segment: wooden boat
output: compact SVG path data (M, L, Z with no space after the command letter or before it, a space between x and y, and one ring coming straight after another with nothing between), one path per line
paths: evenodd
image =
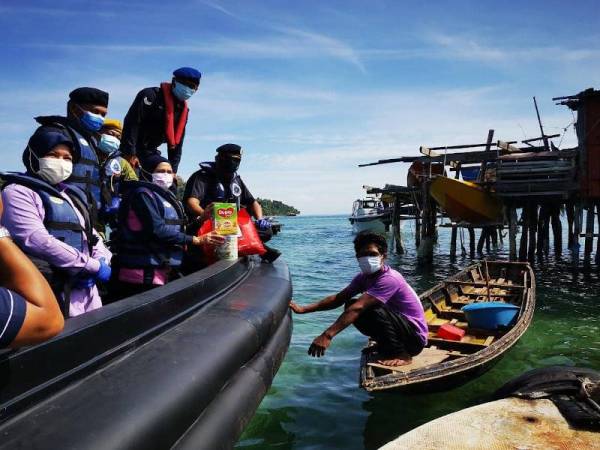
M420 450L455 449L465 450L492 449L516 449L520 448L539 449L600 449L600 428L598 403L600 399L599 380L600 373L587 369L553 367L554 370L566 369L575 372L573 377L548 377L536 386L536 390L528 395L523 392L511 393L514 397L500 399L461 410L433 420L406 433L381 448L381 450L399 450L403 449ZM543 372L547 369L536 369L518 377ZM581 387L585 384L586 388L582 392Z
M119 449L146 448L211 449L232 447L267 391L288 348L292 327L288 304L291 294L291 283L287 267L281 258L271 264L261 264L258 259L242 258L236 261L222 261L164 286L105 306L99 309L68 320L64 331L54 339L32 347L5 352L0 360L0 448L40 448Z
M425 163L421 161L414 161L408 169L407 178L407 187L419 187L424 181L429 179L433 176L441 175L445 176L446 174L444 163Z
M428 344L422 353L413 358L412 364L393 368L377 364L372 342L362 351L360 378L360 386L369 391L389 390L420 391L444 390L464 383L485 372L518 340L527 329L532 319L535 305L535 276L529 264L497 261L489 261L471 266L420 295L429 329ZM516 321L509 327L499 329L495 331L469 328L462 307L468 304L487 301L506 302L519 307ZM460 341L444 339L438 336L438 329L445 324L450 324L467 331Z
M497 223L502 221L502 203L496 196L474 183L441 176L434 179L430 187L430 194L454 222L466 222L477 225L492 223Z

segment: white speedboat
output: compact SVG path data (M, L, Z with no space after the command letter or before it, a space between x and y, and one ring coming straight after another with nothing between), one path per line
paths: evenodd
M356 199L353 204L352 215L348 218L352 225L354 234L364 231L371 231L380 233L384 233L389 230L391 214L389 210L385 208L382 202L377 199L370 198L366 199Z

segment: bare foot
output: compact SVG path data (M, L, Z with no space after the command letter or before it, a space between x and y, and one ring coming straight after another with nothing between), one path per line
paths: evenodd
M412 358L408 355L403 355L393 358L389 358L381 359L377 360L377 363L380 364L392 367L395 367L409 365L412 363Z

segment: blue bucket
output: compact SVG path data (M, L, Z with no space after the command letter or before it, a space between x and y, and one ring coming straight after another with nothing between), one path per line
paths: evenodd
M485 302L483 303L475 303L464 306L462 310L465 314L469 327L483 329L495 330L499 327L508 327L515 319L520 308L511 304L500 302Z

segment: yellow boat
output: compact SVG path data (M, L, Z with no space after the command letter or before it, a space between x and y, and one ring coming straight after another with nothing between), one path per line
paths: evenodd
M473 224L482 224L502 222L502 203L496 196L474 183L441 176L437 176L433 181L430 188L430 194L453 221L459 222L463 221Z

